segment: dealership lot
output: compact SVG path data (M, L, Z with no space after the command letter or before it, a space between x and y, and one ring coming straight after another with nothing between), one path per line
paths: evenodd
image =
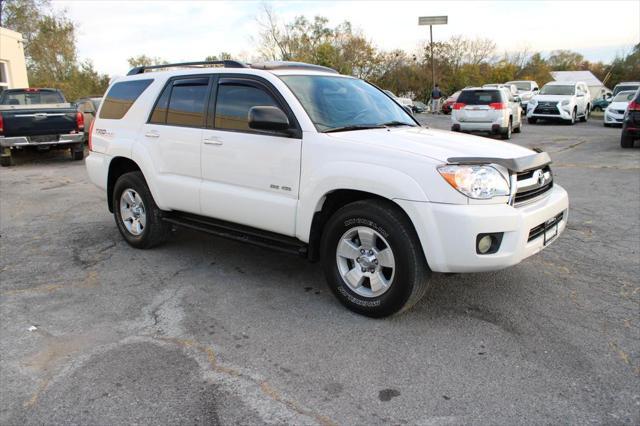
M16 156L17 167L0 170L0 337L1 424L81 423L86 424L143 423L230 424L289 423L293 424L628 423L640 423L640 286L640 148L621 150L619 129L603 127L599 118L583 124L524 124L522 134L513 135L512 142L550 152L556 181L568 190L571 202L568 231L548 249L515 267L495 273L460 275L434 275L435 287L407 314L376 321L349 312L326 290L320 265L279 253L181 230L164 246L148 251L133 250L122 240L106 207L103 193L89 183L83 164L69 161L68 152ZM448 130L449 116L420 115L421 122Z

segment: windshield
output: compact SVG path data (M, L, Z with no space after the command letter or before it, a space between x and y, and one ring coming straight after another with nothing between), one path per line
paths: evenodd
M628 102L632 101L634 96L635 92L631 91L624 91L626 92L621 92L616 95L612 102Z
M58 91L51 90L28 89L30 90L18 90L4 91L0 99L0 104L5 105L28 105L47 104L64 103L65 101Z
M622 86L618 85L619 86L614 87L614 91L613 94L614 96L623 91L633 91L637 90L640 85L626 85Z
M531 90L531 86L529 82L508 82L507 85L515 85L518 91L529 91Z
M546 85L540 90L540 94L545 95L574 95L575 91L575 87L572 85Z
M380 90L365 81L353 78L334 76L285 75L280 77L296 96L318 130L322 132L352 127L375 127L393 125L401 125L416 126L415 122L409 114Z

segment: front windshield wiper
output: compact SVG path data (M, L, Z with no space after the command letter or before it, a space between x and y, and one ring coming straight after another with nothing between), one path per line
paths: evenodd
M358 130L375 129L379 129L386 128L386 126L384 125L368 124L370 125L351 125L332 128L323 131L323 133L339 132L344 131Z
M400 121L394 120L395 121L390 121L382 124L382 126L388 127L403 126L407 126L414 127L417 125Z

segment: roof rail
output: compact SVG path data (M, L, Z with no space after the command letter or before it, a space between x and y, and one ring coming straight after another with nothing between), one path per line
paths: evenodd
M301 62L287 61L268 61L266 62L254 63L250 64L250 67L256 69L269 70L292 69L296 69L314 71L328 72L338 74L338 71L328 67Z
M148 66L141 66L132 68L126 75L135 75L144 73L148 70L157 69L162 69L174 67L195 67L207 65L221 65L226 68L249 68L246 64L238 61L232 60L224 60L220 61L209 61L189 62L168 64Z

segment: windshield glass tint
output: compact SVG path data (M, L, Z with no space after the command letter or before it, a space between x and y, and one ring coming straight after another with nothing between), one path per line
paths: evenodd
M568 85L546 85L541 89L540 94L545 95L572 95L576 92L574 86Z
M628 102L632 101L635 93L630 91L626 92L622 92L617 94L613 100L613 102Z
M4 92L2 99L2 104L7 105L28 105L47 104L64 103L64 100L58 92L52 91L38 90L40 91L34 91L26 92L28 91Z
M492 103L497 103L502 101L499 90L463 90L457 100L457 102L463 103L466 105L488 105Z
M620 92L625 91L634 91L638 89L638 85L629 85L627 86L617 86L614 88L614 92L613 94L614 96Z
M313 76L287 75L280 77L287 85L298 99L314 124L319 131L324 131L343 127L377 125L394 122L406 124L412 126L416 125L410 116L398 105L378 89L362 80L351 78L335 76Z

